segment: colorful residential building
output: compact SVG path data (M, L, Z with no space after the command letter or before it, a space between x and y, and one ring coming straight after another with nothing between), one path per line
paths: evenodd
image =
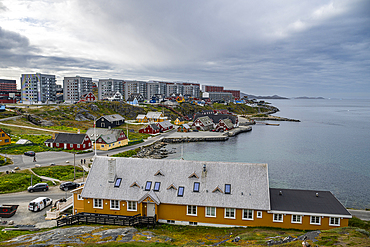
M90 138L85 134L62 133L57 133L59 134L56 134L54 139L49 139L44 142L46 146L54 148L61 148L71 150L82 150L91 149L92 145Z
M149 124L140 129L139 128L139 133L152 134L158 134L160 131L160 129L156 124L152 123L153 124Z
M90 139L94 142L93 147L99 150L108 150L119 147L123 146L128 145L128 139L124 132L124 130L120 129L93 128L91 128L87 130L86 135L88 135Z
M264 164L172 160L162 160L130 158L113 158L101 156L96 156L84 187L73 191L74 196L73 213L86 213L133 216L138 214L144 216L154 216L160 223L224 227L240 227L257 226L313 230L323 230L348 226L348 221L352 216L330 191L294 190L269 188L268 165Z
M158 128L159 126L160 132L162 132L167 131L173 129L173 126L169 120L165 120L167 121L159 122L157 124Z
M117 127L125 123L125 118L118 114L114 114L112 115L108 115L102 116L98 119L96 121L96 127L103 128L112 128Z
M174 122L175 125L181 125L185 123L183 119L181 118L177 118Z
M0 129L0 146L7 145L11 144L11 138L4 130Z

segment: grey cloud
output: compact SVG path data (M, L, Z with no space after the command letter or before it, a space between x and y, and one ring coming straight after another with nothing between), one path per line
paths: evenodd
M3 12L8 10L8 9L0 0L0 12Z

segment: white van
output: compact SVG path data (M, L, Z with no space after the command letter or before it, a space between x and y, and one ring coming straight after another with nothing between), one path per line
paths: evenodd
M33 211L39 211L50 205L52 205L52 199L47 197L38 197L30 202L28 206L28 210Z

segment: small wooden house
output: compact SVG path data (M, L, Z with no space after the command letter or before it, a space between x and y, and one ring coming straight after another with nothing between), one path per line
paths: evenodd
M95 95L91 92L83 94L80 98L80 102L95 102L96 100L96 99Z
M128 139L122 129L116 129L96 128L89 128L86 133L94 143L92 148L95 148L95 144L96 145L96 149L101 150L108 150L119 147L123 146L128 145ZM96 144L95 143L96 140Z
M136 121L140 123L147 123L148 121L148 119L146 115L142 114L138 114L137 118L136 116Z
M149 124L139 130L139 133L152 134L156 134L160 132L160 128L155 124Z
M124 124L125 120L125 118L118 114L115 114L111 115L107 115L103 116L96 120L96 127L101 128L113 128L121 125Z
M7 145L11 144L11 138L4 130L0 129L0 146Z
M61 148L71 150L84 150L89 149L93 146L92 145L90 138L85 134L62 133L61 133L57 133L59 134L56 134L54 139L49 139L44 142L46 146L54 148Z
M207 116L202 116L204 117L199 117L193 122L192 127L194 129L206 131L212 129L213 129L213 123L212 119L211 119Z
M158 121L157 125L160 129L160 133L161 132L167 131L173 129L173 126L169 120L165 120L167 121L159 122Z
M180 132L189 132L191 129L189 125L187 124L182 124L182 125L178 127L177 131Z
M181 125L185 123L183 119L181 118L177 118L174 122L175 125Z
M146 115L147 118L149 122L161 122L167 120L167 117L164 116L162 112L148 112Z
M234 126L231 120L227 118L225 119L220 119L218 123L217 123L215 127L216 131L220 131L221 130L226 131L230 130L234 128Z

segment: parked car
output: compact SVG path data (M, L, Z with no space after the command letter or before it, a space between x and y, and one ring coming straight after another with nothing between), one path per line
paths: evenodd
M47 197L39 197L33 200L29 203L28 210L35 212L35 211L39 211L50 205L52 205L52 199Z
M26 151L24 154L24 155L29 156L35 157L33 156L35 156L35 152L33 151Z
M48 188L48 184L46 183L38 183L32 186L29 186L27 190L32 193L33 192L42 191L46 191L50 188Z
M65 191L77 188L78 186L79 188L79 184L74 182L63 182L62 184L61 182L60 189Z

